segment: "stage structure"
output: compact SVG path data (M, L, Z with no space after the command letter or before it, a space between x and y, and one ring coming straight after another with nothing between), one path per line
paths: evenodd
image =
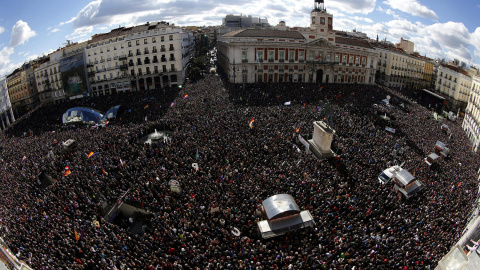
M321 159L333 157L335 153L331 149L332 139L333 141L333 136L335 132L328 124L323 121L314 121L314 131L312 139L308 141L310 144L310 150L317 158Z
M262 206L262 212L266 219L258 222L257 224L262 238L266 239L282 235L290 231L291 231L307 227L312 227L315 223L312 216L308 210L301 211L292 196L288 194L277 194L263 201Z

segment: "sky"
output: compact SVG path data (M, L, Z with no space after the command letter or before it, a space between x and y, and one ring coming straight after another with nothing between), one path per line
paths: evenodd
M97 0L50 0L46 1L30 0L19 0L2 2L0 13L0 76L7 75L26 61L48 54L65 45L68 40L75 42L88 40L92 35L107 32L120 26L129 26L156 21L166 21L179 26L219 26L226 14L245 14L268 19L269 24L274 25L283 20L290 27L307 27L310 22L310 13L314 5L314 0L257 0L253 1L241 0ZM455 1L439 0L324 0L327 11L334 15L333 26L335 30L351 31L355 29L365 33L372 38L385 39L397 44L402 37L415 43L415 51L428 57L450 60L457 59L464 62L469 66L480 67L480 20L477 16L480 12L480 0L459 0Z

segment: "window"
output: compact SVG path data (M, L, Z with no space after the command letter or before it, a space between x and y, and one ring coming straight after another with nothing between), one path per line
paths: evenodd
M242 62L248 61L247 60L248 58L247 51L242 51Z
M128 47L131 47L131 42L128 42Z
M264 56L264 52L262 51L258 51L257 54L257 58L259 61L263 61Z
M285 57L285 52L283 51L279 51L279 59L280 61L284 61Z
M152 43L156 43L156 38L154 36L152 39Z
M295 56L295 52L293 51L289 51L289 61L294 61Z
M164 36L161 36L161 42L164 42Z
M305 52L301 51L299 53L299 61L304 61L304 53Z
M312 20L312 24L315 24L315 17L313 15Z
M353 64L354 59L353 56L350 56L349 59L349 63L352 64Z
M339 62L340 55L339 54L335 54L335 62ZM336 81L336 80L335 79L335 81Z
M139 40L136 40L136 45L139 45Z
M325 23L325 18L323 17L320 18L320 22L323 26Z
M172 41L173 39L173 35L169 35L169 40Z
M268 59L269 61L273 61L274 59L274 51L270 50L269 52L268 50Z
M148 44L147 39L144 39L144 44Z
M360 64L360 59L358 55L355 60L355 64Z
M344 55L342 57L342 62L345 63L346 63L347 59L347 57L348 56Z

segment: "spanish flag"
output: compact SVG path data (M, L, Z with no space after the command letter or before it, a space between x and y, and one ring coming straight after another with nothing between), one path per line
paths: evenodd
M144 109L147 109L149 105L147 103L144 107Z
M92 151L88 154L88 158L89 158L94 155L94 152Z
M78 241L80 238L80 236L76 230L74 228L74 232L76 241Z
M249 127L252 128L253 128L254 118L252 118L249 122Z
M297 133L300 131L301 125L299 124L295 131Z
M185 99L188 98L188 94L186 94L182 97Z
M64 172L64 176L67 176L71 174L71 172L72 171L68 170Z

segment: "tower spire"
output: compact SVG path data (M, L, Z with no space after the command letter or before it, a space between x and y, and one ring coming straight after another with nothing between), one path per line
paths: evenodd
M314 5L314 11L326 11L325 8L324 4L324 0L315 0Z

